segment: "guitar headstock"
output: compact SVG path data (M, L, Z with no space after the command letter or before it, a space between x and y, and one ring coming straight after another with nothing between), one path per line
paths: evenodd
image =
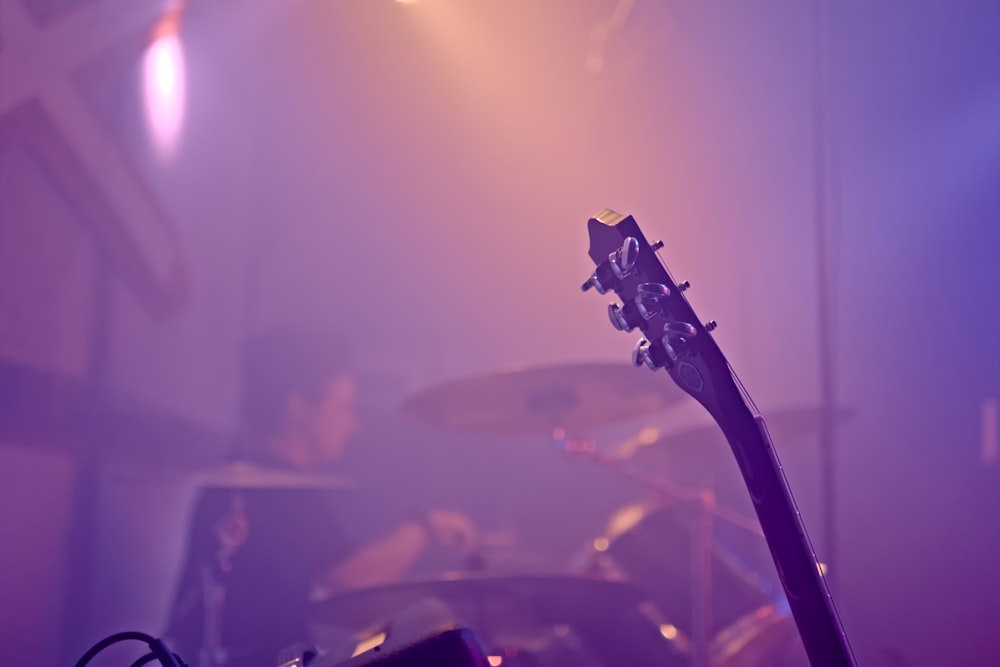
M610 210L605 210L588 221L590 245L589 255L596 265L595 271L582 286L583 291L593 289L602 294L614 292L621 301L607 306L611 325L622 331L640 330L642 337L633 349L632 362L637 366L646 366L653 371L664 367L679 387L700 402L716 417L724 416L730 399L738 399L739 389L725 358L711 336L715 322L702 323L683 294L690 283L676 283L656 253L662 246L661 242L651 245L632 216L624 216Z

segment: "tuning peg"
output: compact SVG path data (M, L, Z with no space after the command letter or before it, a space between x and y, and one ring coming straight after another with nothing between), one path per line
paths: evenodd
M668 338L685 337L693 337L697 335L697 330L691 323L675 321L664 324L663 331Z
M678 291L683 292L684 292L690 288L691 286L690 282L685 280L681 283L677 285Z
M718 325L715 320L711 320L704 324L705 330L710 333L716 329Z
M600 294L605 294L608 290L600 280L596 271L581 285L581 290L585 292L593 288Z
M645 338L641 338L632 350L632 363L636 366L644 365L651 370L656 370L663 367L668 367L672 368L677 361L679 355L667 341L657 341L651 342Z
M637 294L635 298L635 302L638 312L647 320L658 314L662 314L663 310L662 306L665 299L669 296L670 292L669 288L665 285L657 283L642 283L637 288Z
M592 288L596 289L597 293L604 294L613 290L618 283L619 279L613 267L610 262L603 262L598 265L585 283L580 288L585 292Z
M626 237L623 242L621 247L615 251L609 254L608 260L612 271L616 277L620 280L630 275L634 268L638 258L639 246L638 240L633 237Z
M634 366L640 366L644 365L653 370L657 369L651 358L649 352L649 341L643 337L637 342L632 351L631 359Z
M613 303L608 305L608 314L610 322L614 328L620 331L630 331L634 328L628 324L624 314L618 304Z
M635 304L627 302L620 306L615 303L609 304L608 309L608 315L613 327L621 331L630 331L640 326L643 322L643 318Z

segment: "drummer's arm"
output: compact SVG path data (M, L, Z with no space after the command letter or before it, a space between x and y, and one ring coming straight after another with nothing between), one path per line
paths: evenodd
M405 574L426 547L430 539L429 531L421 522L411 521L397 526L394 530L380 539L363 546L346 559L329 570L322 583L324 588L331 591L375 586L398 580Z
M401 524L380 540L365 545L345 560L332 568L322 583L322 587L330 591L374 586L399 580L416 560L432 539L460 552L468 552L474 549L478 541L478 533L473 523L464 513L445 509L431 509L421 514L418 518Z

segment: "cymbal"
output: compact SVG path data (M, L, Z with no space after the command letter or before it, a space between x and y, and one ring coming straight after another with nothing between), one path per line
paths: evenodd
M511 435L522 434L548 434L557 428L566 429L572 435L633 418L654 414L683 400L686 395L664 376L658 376L623 363L605 363L595 362L513 370L454 381L431 388L406 400L402 406L403 412L430 425L449 430L487 434Z
M633 608L645 600L645 592L628 584L583 577L536 575L504 576L456 575L449 577L427 579L354 590L330 596L312 604L311 617L318 624L359 630L384 621L400 610L428 599L435 599L444 603L465 622L480 624L494 628L518 624L571 622L596 609L606 613Z
M249 490L254 489L325 489L348 488L355 486L352 482L343 478L325 473L305 472L279 468L271 468L247 461L234 461L196 473L195 478L199 486L206 488L239 489Z
M632 438L620 444L615 453L618 459L634 459L636 463L679 462L709 462L731 454L725 436L717 424L713 423L684 431L662 435L653 430L644 430L640 436L650 432L651 437ZM821 411L819 407L810 406L780 409L769 412L764 418L769 433L777 445L790 444L817 433L820 427ZM836 408L833 421L839 425L846 421L852 413L848 408Z

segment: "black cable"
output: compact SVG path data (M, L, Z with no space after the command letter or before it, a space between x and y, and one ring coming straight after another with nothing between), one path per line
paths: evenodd
M150 642L151 650L163 667L186 667L186 663L173 653L169 649L161 639L155 638Z
M130 667L141 667L155 660L159 659L155 651L151 651L131 663ZM177 666L178 667L189 667L185 661L176 653L171 653L172 658Z
M75 667L85 667L95 657L110 646L120 642L133 640L144 642L150 648L150 652L144 655L132 663L131 667L141 667L155 660L159 661L163 667L187 667L186 663L176 654L170 651L163 641L143 632L127 631L111 635L101 640L95 644L76 662Z
M130 667L142 667L147 664L157 659L157 655L153 652L149 652L131 663Z
M92 646L76 663L74 667L84 667L95 657L101 652L112 645L125 641L134 640L143 642L151 646L156 641L154 637L145 633L133 631L127 631L111 635L101 640Z

